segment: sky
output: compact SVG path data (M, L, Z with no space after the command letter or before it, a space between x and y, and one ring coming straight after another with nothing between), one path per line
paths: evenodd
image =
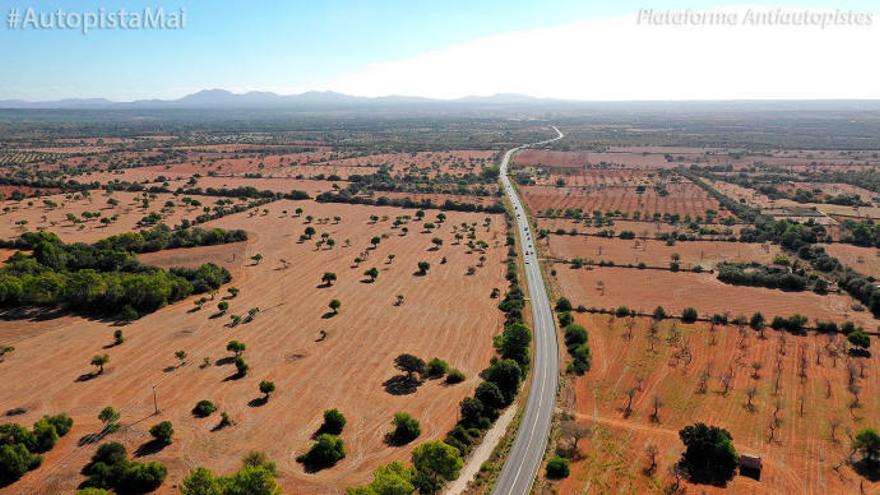
M140 1L0 0L4 22L0 30L0 99L50 100L66 98L100 97L122 101L151 98L173 99L204 89L221 88L236 92L259 90L291 95L310 90L333 90L366 97L396 94L446 98L503 93L586 100L641 100L791 98L880 98L880 66L873 57L880 40L880 4L864 0L810 1L741 4L706 0L668 1L512 0L374 1L166 0ZM9 23L10 12L46 14L62 10L67 13L141 11L146 7L172 12L185 11L186 24L182 29L96 29L84 35L80 29L13 29ZM741 21L748 11L765 12L775 8L814 12L853 11L872 15L869 26L745 26ZM733 25L650 25L639 10L678 11L687 10L739 15Z

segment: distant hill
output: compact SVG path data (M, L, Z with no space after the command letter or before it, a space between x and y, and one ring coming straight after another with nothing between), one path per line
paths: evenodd
M68 99L49 101L28 101L17 99L0 100L0 109L58 109L95 110L210 109L321 111L377 109L456 111L486 108L569 110L642 112L769 111L880 111L880 100L737 100L715 101L628 101L608 102L539 98L518 94L499 94L488 96L470 96L448 100L396 95L377 97L352 96L332 91L313 91L292 95L282 95L271 92L254 91L240 94L221 89L207 89L176 99L167 100L153 99L118 102L102 98Z

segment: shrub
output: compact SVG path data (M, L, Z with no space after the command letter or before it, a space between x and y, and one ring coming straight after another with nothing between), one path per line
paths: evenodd
M336 408L325 410L323 414L324 421L320 429L321 433L328 433L334 435L340 435L346 423L346 419L342 413Z
M202 417L206 417L212 414L216 410L216 406L212 402L208 400L202 400L197 403L192 412L197 416Z
M691 323L695 322L698 318L698 314L695 308L689 307L683 310L682 315L682 321L687 323Z
M560 327L564 328L572 324L574 320L572 314L569 312L563 312L558 314L558 319Z
M40 465L43 457L32 453L22 443L0 445L0 486L17 480L30 470L34 469Z
M561 297L557 302L555 308L556 312L567 312L572 310L572 306L569 300L565 297Z
M559 456L556 456L549 460L546 469L546 474L547 478L556 480L566 478L570 475L570 465L569 460Z
M307 465L313 469L322 469L330 467L334 465L346 456L343 441L335 436L330 434L325 433L319 435L315 442L307 452L297 457L297 461Z
M465 376L460 370L452 368L447 374L446 379L446 384L456 384L465 381Z
M449 368L448 363L436 357L428 361L426 368L426 376L429 378L439 378L445 375Z
M390 436L390 441L395 445L404 445L414 440L420 435L421 431L419 422L410 415L404 412L400 412L395 414L392 424L396 427Z
M158 443L165 445L171 444L174 432L172 424L170 421L163 421L151 427L149 431L151 435Z

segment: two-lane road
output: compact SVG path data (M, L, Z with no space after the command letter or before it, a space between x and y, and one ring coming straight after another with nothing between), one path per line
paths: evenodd
M548 140L521 146L507 151L503 158L500 169L502 184L513 206L525 264L525 272L533 319L534 354L531 365L531 386L529 395L516 437L492 493L499 495L525 495L530 492L543 458L549 436L557 391L559 366L557 337L554 317L544 283L534 245L534 237L531 233L526 213L508 175L509 161L516 151L531 146L544 144L563 138L564 134L554 127L559 136Z

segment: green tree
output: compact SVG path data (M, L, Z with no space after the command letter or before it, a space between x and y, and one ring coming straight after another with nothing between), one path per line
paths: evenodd
M370 282L374 282L378 276L379 272L377 268L373 267L364 272L365 276L369 277L370 281Z
M338 409L334 408L323 411L323 423L320 428L320 433L328 433L333 435L337 435L341 434L346 423L346 418Z
M556 480L566 478L570 475L569 460L562 457L556 456L549 460L546 469L546 474L547 478Z
M90 364L98 368L97 374L102 374L104 371L104 367L110 362L110 358L108 354L104 354L100 355L95 355L91 360Z
M171 421L163 421L151 427L149 431L155 440L157 442L164 445L168 445L172 443L174 431Z
M337 299L334 299L329 302L328 307L330 308L334 315L338 314L339 311L338 311L341 306L341 302Z
M107 406L99 412L98 419L105 425L105 429L110 430L114 428L118 422L122 415L111 406Z
M421 493L436 493L445 481L450 481L457 478L463 463L459 450L441 441L430 441L417 446L412 453L412 460L413 466L416 471L416 483Z
M315 442L307 452L297 457L297 461L305 464L313 469L324 469L332 466L345 457L346 453L344 447L343 441L334 435L325 433L318 435Z
M858 452L862 457L861 462L871 465L876 465L880 456L880 435L875 429L867 428L858 432L852 442L852 448L854 452Z
M236 340L232 340L226 345L226 350L234 353L234 357L237 358L241 357L242 353L246 350L246 345L243 343Z
M416 490L413 481L415 473L414 469L399 461L394 461L388 464L380 465L373 473L373 481L368 485L361 487L347 488L346 495L411 495Z
M322 281L327 287L331 286L333 282L337 281L337 275L333 272L325 272L322 277Z
M415 380L415 374L424 375L426 365L424 361L416 356L404 353L397 356L394 361L395 368L406 373L407 375L407 379L411 382Z
M698 318L698 314L695 308L688 307L683 310L682 315L682 321L686 323L691 323L695 322Z
M418 270L417 274L422 275L426 275L428 271L430 268L430 264L426 261L421 261L417 263Z
M270 394L274 392L276 389L274 382L264 380L259 383L259 388L260 392L264 394L264 400L268 401Z
M222 301L218 303L217 307L220 313L221 314L225 314L229 307L229 306L228 302L224 301Z
M679 435L686 448L682 456L681 463L692 481L698 483L723 484L732 478L738 463L738 455L733 445L733 438L727 430L714 426L708 426L703 423L697 423L686 427L679 431Z
M416 439L421 434L420 423L408 413L400 412L395 414L391 424L395 427L389 437L390 443L394 445L404 445Z

